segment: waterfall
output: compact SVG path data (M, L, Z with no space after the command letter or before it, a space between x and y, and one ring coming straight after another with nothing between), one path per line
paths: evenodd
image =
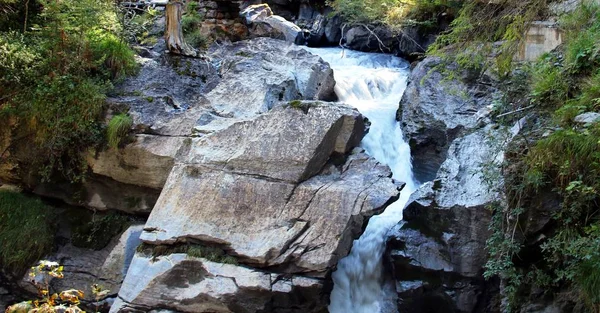
M385 308L382 260L385 247L386 233L402 219L402 212L411 194L417 188L412 173L410 149L408 143L404 141L402 132L395 117L399 102L406 87L409 70L407 62L391 55L368 53L331 48L322 48L316 49L306 48L311 52L322 57L333 68L336 81L335 91L341 101L358 109L371 123L370 129L361 144L368 154L392 169L394 179L406 183L398 200L392 204L381 214L371 218L362 236L354 242L350 254L339 261L337 269L332 275L334 283L329 309L330 313L360 313L395 312L396 308Z

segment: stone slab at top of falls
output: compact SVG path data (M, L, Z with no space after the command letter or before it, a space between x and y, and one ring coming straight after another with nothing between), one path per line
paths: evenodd
M390 169L361 153L352 154L343 166L325 165L333 153L344 154L358 144L364 133L363 117L351 108L337 104L312 102L307 104L307 111L290 107L279 107L252 120L237 123L224 130L197 140L191 149L189 159L184 163L176 165L170 176L141 236L143 241L156 244L171 243L193 239L222 246L243 262L258 267L284 265L285 271L321 277L350 249L351 244L367 217L376 213L398 194L398 186L392 183Z

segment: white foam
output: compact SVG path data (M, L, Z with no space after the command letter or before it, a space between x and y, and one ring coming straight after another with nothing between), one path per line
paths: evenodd
M406 184L398 200L392 204L381 214L371 218L362 236L354 241L352 249L348 256L339 261L337 269L332 275L334 283L329 309L330 313L374 313L388 311L383 309L384 297L382 258L385 247L385 238L388 230L402 220L402 212L410 195L417 187L412 173L410 149L395 118L399 102L406 87L409 71L407 62L399 58L383 54L365 53L334 48L322 48L316 49L306 48L311 52L320 56L333 67L336 81L335 91L341 101L353 106L371 121L370 130L361 143L367 153L391 168L393 172L393 178Z

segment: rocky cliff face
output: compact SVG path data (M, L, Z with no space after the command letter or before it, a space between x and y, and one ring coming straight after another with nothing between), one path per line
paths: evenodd
M410 81L400 104L397 117L411 146L416 177L425 183L413 194L404 212L404 220L390 231L387 246L387 254L397 283L396 288L399 298L398 307L401 312L488 312L494 308L488 295L495 287L494 282L486 282L482 275L487 256L485 244L489 235L488 226L492 215L489 206L496 203L502 205L503 197L494 186L501 185L499 167L507 145L520 129L520 124L510 128L497 125L488 118L489 107L497 91L493 77L484 74L474 75L463 71L456 80L444 81L439 59L427 58L416 67L411 74Z

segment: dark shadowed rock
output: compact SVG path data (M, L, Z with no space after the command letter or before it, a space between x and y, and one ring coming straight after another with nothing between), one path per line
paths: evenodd
M490 178L486 172L493 168L499 173L498 167L502 160L506 142L516 134L505 128L489 125L455 139L449 146L446 158L437 172L434 180L423 185L412 195L408 205L404 211L404 221L390 231L387 250L397 284L397 290L399 297L399 310L404 311L416 311L430 309L434 312L442 312L434 308L448 308L448 312L472 312L486 301L486 283L482 277L484 265L487 259L486 241L489 236L488 226L490 222L492 212L488 206L493 203L503 204L503 196L486 183ZM501 187L501 180L493 182Z

